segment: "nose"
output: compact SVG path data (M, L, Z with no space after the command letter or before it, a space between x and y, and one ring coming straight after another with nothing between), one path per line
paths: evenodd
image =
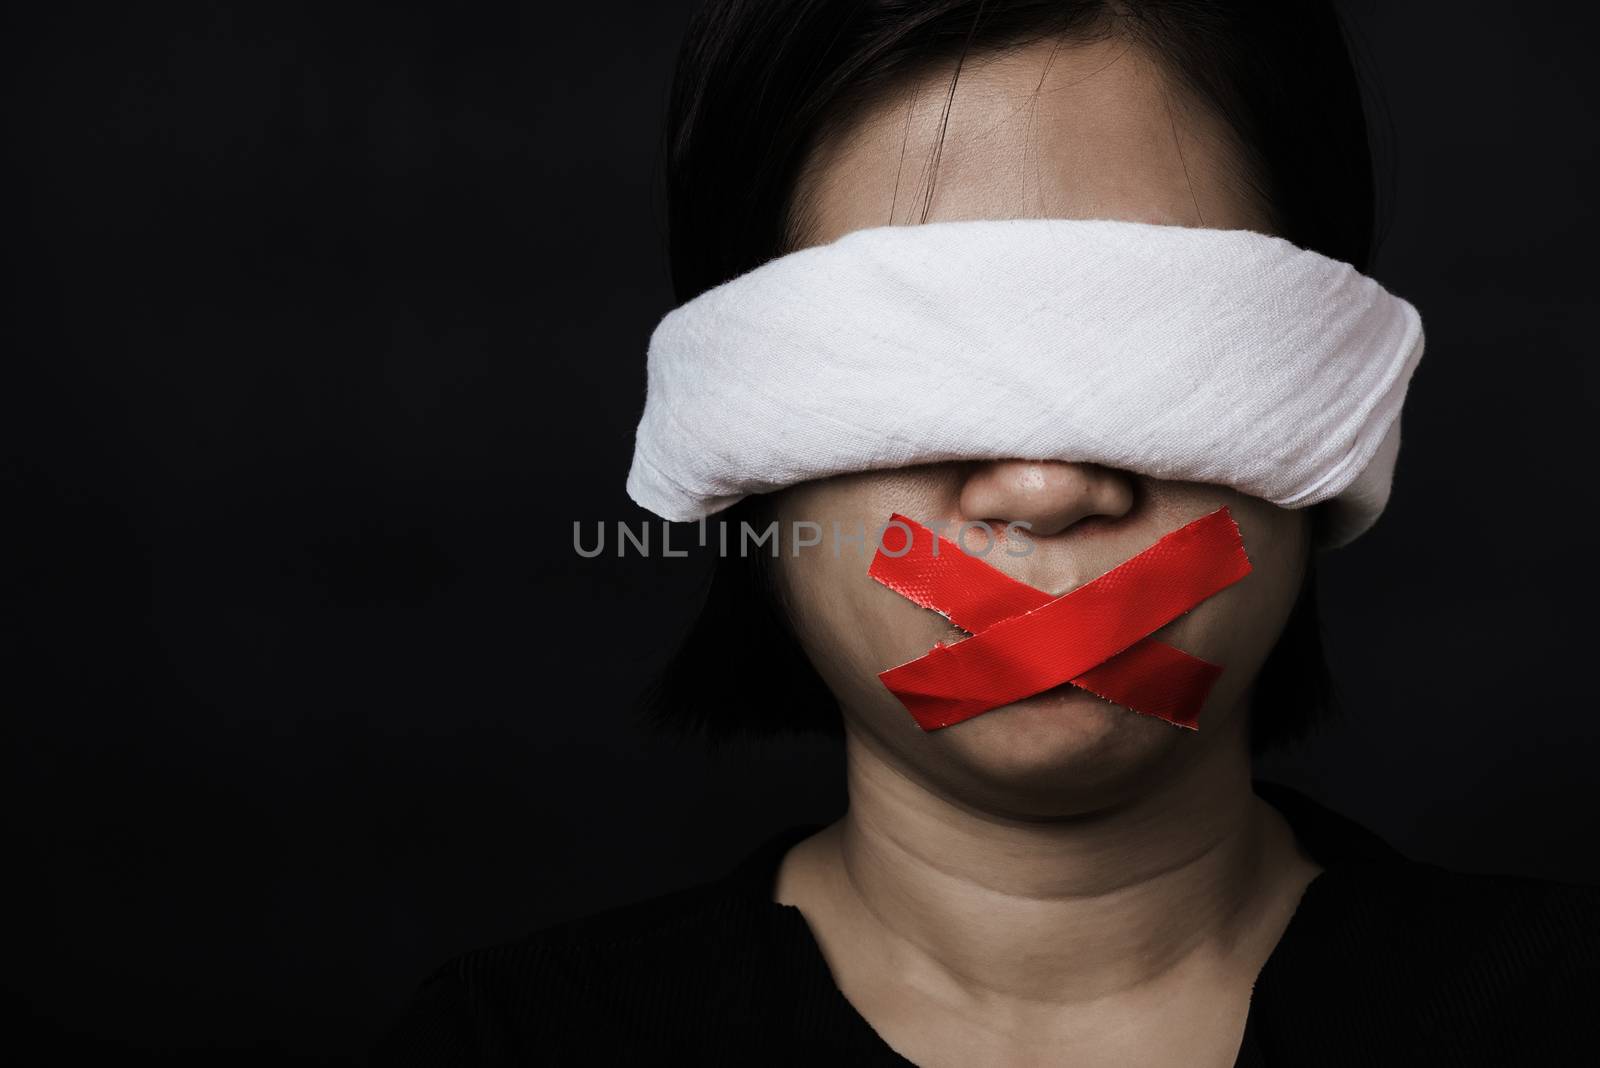
M971 521L985 521L1000 527L1008 523L1027 523L1029 533L1036 537L1049 537L1092 515L1120 518L1134 506L1134 485L1132 475L1093 464L1052 461L1006 461L987 462L976 465L962 486L959 503L962 514Z

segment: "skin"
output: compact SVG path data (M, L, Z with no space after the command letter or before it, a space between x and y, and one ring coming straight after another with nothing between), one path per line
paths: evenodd
M1056 594L1078 587L1192 519L1226 503L1239 523L1255 571L1156 633L1157 638L1226 667L1191 732L1070 687L925 733L875 677L962 632L865 577L868 556L821 547L781 556L778 578L803 646L839 700L845 724L849 803L845 816L791 849L781 866L773 897L803 913L842 992L891 1047L919 1065L1233 1065L1242 1037L1252 984L1318 869L1279 814L1251 792L1246 710L1251 683L1287 618L1310 552L1307 517L1218 486L1157 480L1104 466L1018 461L940 464L806 482L773 498L778 519L873 529L896 510L923 521L1031 522L1034 550L1025 557L993 552L985 560L1023 581ZM1124 39L1092 43L1046 42L1001 55L968 56L961 69L925 221L1036 216L1115 219L1270 232L1267 213L1250 196L1228 128L1169 86L1156 62ZM871 105L813 155L802 182L800 245L825 243L858 228L923 221L922 161L931 160L953 69L944 68Z

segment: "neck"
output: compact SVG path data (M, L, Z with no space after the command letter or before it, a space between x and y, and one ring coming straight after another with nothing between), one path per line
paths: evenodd
M1254 978L1317 868L1299 853L1286 822L1251 790L1248 753L1219 752L1200 759L1135 797L1056 819L1025 819L984 811L910 779L867 740L851 735L847 744L849 810L823 837L818 879L853 938L864 940L888 969L919 986L963 999L1085 1004L1139 987L1159 987L1162 977L1224 970Z

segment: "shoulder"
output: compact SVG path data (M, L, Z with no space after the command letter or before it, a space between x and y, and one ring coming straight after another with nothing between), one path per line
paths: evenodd
M1360 1064L1410 1050L1415 1064L1494 1064L1561 1063L1560 1056L1588 1025L1588 1014L1600 993L1600 888L1512 875L1469 874L1409 860L1346 866L1311 884L1278 959L1271 961L1270 990L1264 991L1281 1049L1321 1048Z
M1383 938L1377 948L1398 958L1415 959L1417 954L1428 950L1441 969L1455 963L1481 978L1495 978L1507 984L1550 980L1571 970L1589 970L1600 955L1600 887L1511 875L1465 873L1414 860L1399 864L1360 865L1346 875L1347 906L1353 920Z
M1326 869L1308 887L1287 929L1263 968L1253 991L1251 1018L1269 1060L1300 1064L1514 1065L1571 1063L1568 1048L1587 1029L1590 1006L1600 999L1600 887L1514 875L1464 873L1408 857L1369 829L1289 786L1257 780L1256 792L1285 815L1301 843Z
M709 885L660 896L556 924L502 943L475 948L451 957L425 977L396 1021L372 1052L373 1065L538 1063L557 1054L563 1063L596 1063L629 1055L631 1044L647 1042L652 1052L661 1049L662 1035L646 1034L639 1016L660 1001L670 974L702 974L695 962L706 954L706 933L718 910L718 896Z
M1458 871L1408 857L1372 831L1288 786L1257 780L1255 791L1285 814L1302 844L1328 869L1309 886L1290 928L1288 955L1310 957L1329 967L1367 965L1401 977L1432 971L1441 985L1459 981L1527 984L1591 967L1600 939L1600 887L1507 874L1477 874Z
M548 1061L554 1054L560 1063L652 1063L675 1051L690 1055L698 1038L690 1025L738 1001L740 978L753 975L772 940L774 915L755 906L744 875L752 869L749 861L723 878L554 924L497 944L475 948L452 957L428 974L372 1053L373 1066L417 1064L504 1064Z

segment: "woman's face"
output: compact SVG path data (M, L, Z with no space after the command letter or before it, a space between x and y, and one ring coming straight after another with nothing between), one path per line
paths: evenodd
M850 735L892 766L953 798L1023 816L1047 816L1122 798L1208 752L1242 753L1248 688L1286 621L1306 566L1310 535L1306 517L1220 486L1159 480L1088 464L1006 461L940 464L816 480L776 494L773 506L785 532L797 521L870 534L864 552L832 540L778 558L780 581L804 649L840 701ZM1240 527L1253 572L1155 633L1156 638L1224 667L1193 732L1069 687L926 733L876 676L964 634L953 625L868 578L872 535L895 511L925 523L1029 523L1026 555L990 552L984 561L1052 595L1074 589L1153 544L1162 535L1226 504ZM1079 45L1047 42L1000 56L969 56L961 69L926 221L1018 217L1102 218L1271 232L1265 215L1247 193L1227 127L1167 88L1154 63L1124 41ZM949 70L913 83L903 96L873 106L813 155L802 181L802 245L826 243L857 228L921 220L921 167L936 143Z

